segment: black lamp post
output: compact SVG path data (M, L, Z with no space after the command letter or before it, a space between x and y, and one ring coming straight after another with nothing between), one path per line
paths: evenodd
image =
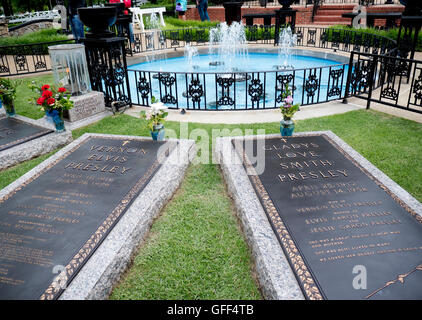
M131 100L127 68L125 44L127 38L123 37L116 37L115 33L108 29L115 24L117 19L117 9L114 5L113 7L78 8L78 13L81 20L90 30L83 42L85 46L87 61L92 89L104 93L105 101L105 105L111 109L111 102L118 101L125 105L131 106Z
M225 20L229 26L233 22L240 22L241 20L241 8L243 4L243 1L231 1L227 2L224 2L223 5L225 9Z
M274 41L275 45L277 45L279 41L280 26L286 24L287 18L288 17L290 17L290 22L292 31L294 31L295 26L296 14L297 10L292 9L290 6L293 4L294 0L278 0L279 4L283 6L282 7L281 9L275 11L276 16L275 37Z
M402 14L398 36L397 38L398 54L400 57L407 58L410 52L409 59L413 59L418 39L418 35L422 25L422 4L420 0L400 0L401 4L405 5L405 8ZM413 33L413 39L411 38Z

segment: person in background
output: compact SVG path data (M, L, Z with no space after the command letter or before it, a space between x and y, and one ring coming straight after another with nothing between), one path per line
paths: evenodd
M130 40L132 51L134 48L134 41L135 43L133 29L132 23L128 23L126 31L129 36L129 42ZM129 15L130 13L128 9L131 7L131 0L123 0L123 2L125 5L125 9L124 13L125 15ZM109 0L109 3L119 3L122 1L118 0Z
M198 12L200 16L201 21L206 21L204 20L210 21L210 19L207 11L208 5L208 1L206 0L197 0L197 6Z
M186 15L185 15L187 8L187 0L176 0L176 8L175 8L178 13L179 18L183 20L186 20Z
M86 1L84 0L69 0L67 14L68 12L69 21L71 28L72 33L74 38L75 38L76 42L80 42L80 39L84 38L84 26L80 19L78 15L77 9L82 7L86 7Z

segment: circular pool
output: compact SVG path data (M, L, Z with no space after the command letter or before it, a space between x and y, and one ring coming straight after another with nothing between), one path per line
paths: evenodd
M132 103L149 106L152 96L160 100L170 108L178 108L202 110L235 110L276 108L280 105L282 92L287 82L293 90L294 103L304 105L318 103L338 99L343 96L347 77L347 58L333 54L300 50L294 50L292 54L287 57L274 52L253 52L232 56L223 56L215 54L201 54L193 56L165 56L129 66L128 71L131 91Z

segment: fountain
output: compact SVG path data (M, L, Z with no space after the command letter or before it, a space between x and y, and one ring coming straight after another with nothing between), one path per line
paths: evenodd
M198 53L198 49L188 44L186 44L184 48L184 55L186 62L187 66L187 72L190 73L194 70L199 68L199 66L194 64L194 59L199 55ZM182 94L185 98L189 96L190 98L190 96L185 90ZM189 81L190 82L193 76L191 73Z
M185 49L184 54L188 68L188 72L192 72L193 70L198 68L198 66L193 64L194 63L194 59L197 55L198 57L198 49L195 47L191 46L188 44L186 44L184 48Z
M222 70L228 73L240 71L234 66L234 62L238 62L242 60L246 63L248 54L246 42L246 38L245 29L242 23L234 22L229 26L224 22L217 27L210 30L210 42L209 51L211 58L213 53L217 53L220 60L209 62L209 66L215 67L220 66L224 66ZM236 73L235 77L236 81L243 81L246 79L246 75L242 73ZM221 74L220 77L230 77L232 74Z
M283 60L282 64L273 66L275 69L280 70L294 69L294 66L288 63L290 59L291 55L291 48L295 46L297 41L297 35L292 33L292 31L290 27L288 27L283 29L283 30L280 34L278 44L278 57L279 61Z
M146 17L146 29L160 29L160 23L158 17L156 13L153 13L149 16L151 17Z

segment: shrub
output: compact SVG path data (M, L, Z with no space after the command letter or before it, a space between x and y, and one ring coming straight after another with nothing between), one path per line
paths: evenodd
M49 29L45 29L38 31L30 33L25 34L20 36L0 37L0 45L3 46L7 45L8 46L12 45L27 44L56 41L62 40L66 40L68 37L65 35L58 33L58 29L51 28Z

